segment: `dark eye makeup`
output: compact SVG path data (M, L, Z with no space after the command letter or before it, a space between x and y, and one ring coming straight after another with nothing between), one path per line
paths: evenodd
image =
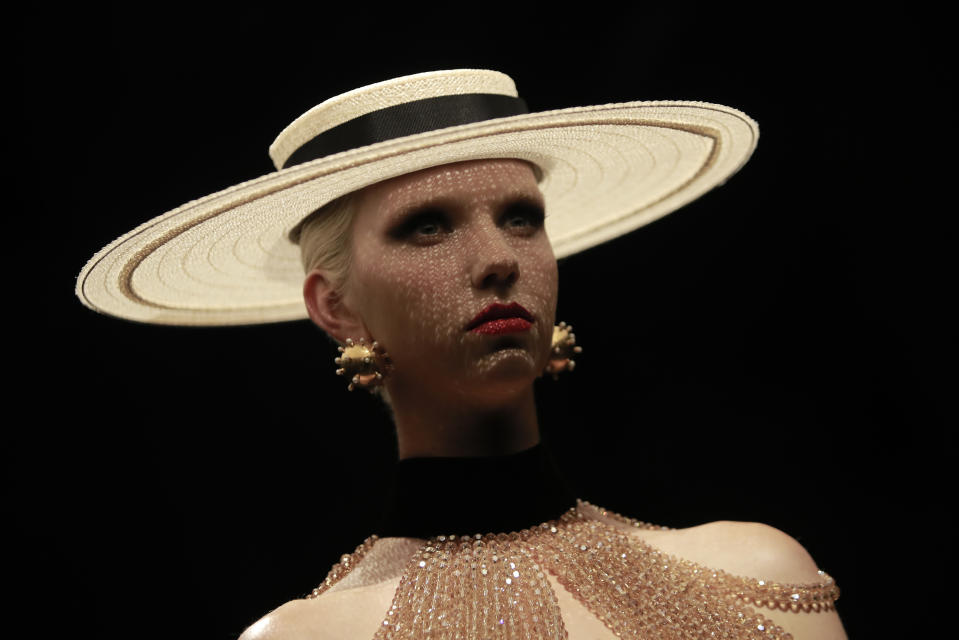
M402 215L400 219L389 232L390 236L398 240L407 240L411 239L429 243L454 230L454 218L444 206L429 205ZM521 199L506 204L498 214L498 224L505 229L531 234L543 227L546 212L538 201Z
M524 200L518 200L509 204L503 209L500 220L502 225L512 228L535 230L543 226L545 218L545 213L544 209L540 203L534 201Z
M424 238L429 238L451 230L451 224L447 212L440 207L430 206L404 215L401 221L391 230L390 235L395 238L401 239L413 236Z

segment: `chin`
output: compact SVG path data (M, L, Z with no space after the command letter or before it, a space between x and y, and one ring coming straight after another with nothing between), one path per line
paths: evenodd
M500 349L483 357L476 367L475 373L466 389L467 393L489 399L500 398L505 400L523 393L530 389L541 372L537 367L537 361L527 349L512 347Z

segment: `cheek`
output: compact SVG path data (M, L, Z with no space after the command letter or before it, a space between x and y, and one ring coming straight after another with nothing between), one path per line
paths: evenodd
M364 255L359 261L368 267L356 266L356 292L363 318L374 337L398 355L444 342L459 331L460 317L465 301L455 294L459 288L455 284L462 270L454 251L435 250L430 253L428 261L401 248L382 247L374 259Z
M533 250L528 252L529 260L521 274L526 281L526 286L520 288L539 299L551 316L555 315L558 293L558 266L551 247L547 240Z
M547 246L545 252L541 254L541 259L536 266L531 268L531 289L538 296L542 311L542 321L539 325L541 333L540 342L544 360L548 358L552 343L553 326L556 322L556 312L558 297L558 266L551 248Z

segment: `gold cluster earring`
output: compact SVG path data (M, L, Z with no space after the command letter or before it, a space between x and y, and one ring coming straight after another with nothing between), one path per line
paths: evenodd
M582 348L576 345L572 326L560 321L559 325L554 325L550 357L544 372L551 374L555 380L562 371L573 371L576 362L571 358L575 354L582 353Z
M338 347L340 355L333 360L338 367L335 374L350 378L348 389L352 392L357 386L372 391L375 387L382 386L393 367L392 360L383 348L375 341L368 345L364 337L357 341L347 338L345 347ZM550 355L544 372L552 375L554 379L558 379L559 374L565 371L573 371L575 363L571 356L582 353L582 348L577 345L573 327L564 322L554 325Z
M348 388L351 392L356 386L369 390L384 384L384 379L392 369L392 362L389 356L375 340L369 346L363 337L357 343L348 338L345 346L338 347L341 356L335 358L334 363L340 367L335 374L348 377L350 381Z

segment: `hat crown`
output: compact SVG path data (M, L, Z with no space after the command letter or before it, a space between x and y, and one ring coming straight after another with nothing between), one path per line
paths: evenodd
M292 154L309 141L333 128L376 111L419 100L444 96L475 94L488 94L518 97L514 81L507 75L497 71L476 69L459 69L414 74L361 87L328 99L301 115L283 130L270 146L269 152L274 165L278 170L284 167Z

